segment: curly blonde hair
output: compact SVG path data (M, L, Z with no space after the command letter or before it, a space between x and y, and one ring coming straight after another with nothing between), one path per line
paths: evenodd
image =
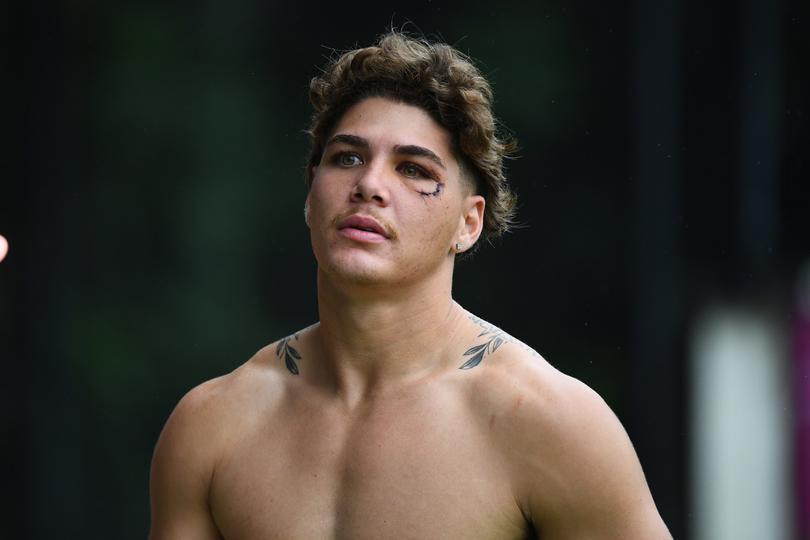
M486 201L482 238L491 241L510 229L514 222L516 198L505 179L503 160L516 149L516 140L500 132L492 110L493 93L490 86L470 58L448 45L410 37L397 31L392 31L379 38L377 45L345 52L328 63L322 74L311 80L309 95L314 110L309 131L311 146L306 173L307 187L312 185L312 167L319 164L327 140L338 121L351 106L368 97L384 97L420 107L451 133L457 158L477 194L483 195Z

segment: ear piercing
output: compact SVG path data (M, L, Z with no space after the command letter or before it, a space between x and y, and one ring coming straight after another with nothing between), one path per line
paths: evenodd
M456 251L461 251L463 247L463 244L461 243L456 243L455 246Z

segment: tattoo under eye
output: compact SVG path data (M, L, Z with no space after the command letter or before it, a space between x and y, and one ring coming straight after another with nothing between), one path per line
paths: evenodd
M430 196L436 197L440 196L444 188L444 184L435 180L436 186L432 192L428 192L419 190L418 192L425 197Z
M437 177L435 173L419 165L408 162L400 166L398 170L410 181L416 182L416 191L421 195L426 197L429 196L437 197L443 192L444 185ZM431 189L425 189L429 184Z

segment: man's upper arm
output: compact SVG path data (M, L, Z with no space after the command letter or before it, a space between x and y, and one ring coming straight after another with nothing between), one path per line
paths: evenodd
M150 476L151 522L150 540L169 540L186 538L205 539L217 539L221 538L211 515L208 503L208 494L215 457L216 446L211 427L214 414L211 381L194 389L181 400L167 421L155 447Z
M564 376L554 391L553 419L543 421L545 426L535 426L544 440L536 446L534 460L528 461L535 473L528 496L530 511L538 531L544 539L602 539L645 540L668 539L672 538L656 509L637 457L628 436L617 418L597 393L580 382Z

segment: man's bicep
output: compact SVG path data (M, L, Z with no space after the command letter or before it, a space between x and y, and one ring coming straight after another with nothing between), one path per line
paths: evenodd
M214 539L221 538L212 518L208 502L208 494L213 466L212 440L207 440L207 410L205 390L198 387L185 396L172 413L163 429L156 445L152 461L150 479L151 521L150 540L169 540L185 538Z
M616 416L595 392L576 380L569 389L565 417L559 432L559 452L555 461L554 488L546 484L535 484L535 489L543 491L530 499L538 506L532 509L533 514L546 517L547 522L537 527L544 539L559 539L576 538L646 540L667 539L672 538L658 513L648 487L637 456L627 435Z

